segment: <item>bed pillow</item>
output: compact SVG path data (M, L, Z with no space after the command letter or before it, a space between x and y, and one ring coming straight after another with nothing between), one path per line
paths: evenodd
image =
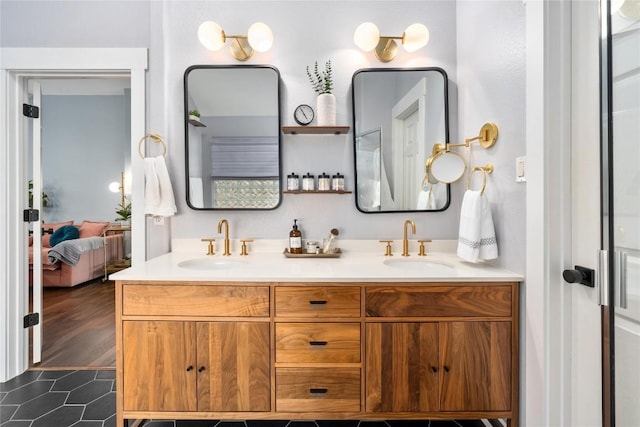
M79 229L72 225L66 225L57 229L50 237L50 243L51 247L55 246L59 243L66 240L77 239L79 236Z
M103 235L104 230L109 224L109 222L104 222L86 221L85 219L79 228L79 238L95 237L99 237Z
M54 232L61 227L68 225L72 225L73 224L73 220L68 220L70 221L66 221L57 223L43 223L42 226L43 229L53 229ZM42 238L42 246L45 247L51 247L50 242L50 238L51 234L45 234Z

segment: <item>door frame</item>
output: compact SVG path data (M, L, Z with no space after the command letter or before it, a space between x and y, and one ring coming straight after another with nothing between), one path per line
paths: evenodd
M20 143L24 130L21 118L21 110L16 109L25 75L36 78L40 75L60 75L129 74L131 81L131 139L132 199L143 201L143 161L138 154L138 141L146 132L146 72L148 65L147 48L0 48L0 132L0 175L4 184L0 186L0 200L6 201L0 209L0 235L5 236L0 243L0 310L4 314L0 328L0 341L6 345L0 352L0 383L12 378L28 369L28 329L23 329L22 320L28 309L28 289L24 285L28 279L27 263L28 257L27 238L27 224L22 221L22 209L27 206L26 186L22 185L27 180L25 150ZM146 233L143 203L136 203L132 210L132 264L144 262L146 258Z

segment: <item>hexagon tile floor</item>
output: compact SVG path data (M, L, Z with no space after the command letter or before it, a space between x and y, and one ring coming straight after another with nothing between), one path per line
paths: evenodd
M0 427L115 427L115 370L48 371L30 370L6 383L0 383ZM225 421L217 420L195 421L151 420L144 423L144 427L489 427L500 425L494 420L434 421L321 421Z

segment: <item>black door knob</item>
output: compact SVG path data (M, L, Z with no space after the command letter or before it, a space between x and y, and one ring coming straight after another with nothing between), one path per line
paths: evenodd
M580 283L585 277L581 271L573 269L572 271L568 269L563 271L563 278L566 282L571 283Z
M562 274L565 281L569 283L578 283L586 286L593 287L595 286L595 270L579 266L575 266L574 269L570 269L564 270Z

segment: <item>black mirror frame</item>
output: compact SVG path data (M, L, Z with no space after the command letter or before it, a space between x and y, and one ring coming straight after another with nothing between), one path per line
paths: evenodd
M415 67L413 68L368 68L356 70L353 75L351 82L352 120L353 126L354 180L354 202L358 211L367 214L384 214L405 213L409 212L414 213L428 213L445 211L450 206L451 198L451 186L447 183L447 199L446 203L441 209L431 210L398 210L376 211L366 211L360 208L358 204L358 187L357 164L357 141L355 89L355 79L359 74L369 72L385 72L432 71L440 73L443 78L444 93L445 131L445 141L442 143L450 143L449 118L448 81L448 76L445 70L439 67Z
M185 186L186 192L185 197L188 207L193 210L202 211L222 211L226 210L235 211L266 211L278 209L282 202L282 136L282 82L280 72L276 67L269 65L192 65L185 70L183 80L184 112L185 157ZM189 198L190 191L189 174L189 129L188 98L188 77L190 72L196 69L249 69L247 68L258 69L270 69L276 73L278 86L277 91L278 117L278 166L279 196L278 201L273 207L265 208L234 208L194 207Z

